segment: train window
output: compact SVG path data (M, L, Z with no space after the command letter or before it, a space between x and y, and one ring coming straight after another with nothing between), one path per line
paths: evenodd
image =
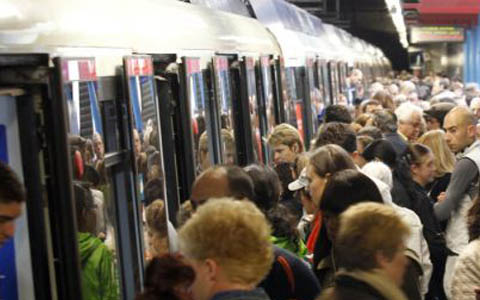
M322 108L319 112L320 114L324 108L327 104L326 99L325 86L323 77L322 62L319 60L317 60L315 66L316 67L315 72L315 86L318 90L318 95L320 99Z
M262 83L262 87L264 103L266 112L266 121L267 127L266 133L269 134L271 133L275 125L275 111L273 93L273 82L270 70L270 58L267 56L262 56L260 62L260 66Z
M200 67L200 60L197 58L185 58L186 70L186 81L187 95L192 125L192 129L194 144L195 169L197 174L198 174L207 169L214 164L214 153L211 137L212 136L208 120L209 118L207 107L207 100L206 96L204 76Z
M323 109L323 101L320 90L317 83L316 83L314 71L314 60L311 58L307 58L306 69L306 74L308 82L310 98L312 125L313 128L312 137L320 125L318 117Z
M64 94L68 109L68 128L70 152L74 183L73 189L77 215L78 243L78 249L81 260L83 294L85 298L119 298L120 292L119 286L120 280L117 264L120 260L118 248L118 229L116 220L115 193L112 181L113 175L110 169L105 167L104 160L105 156L104 145L105 138L102 125L98 99L96 70L94 59L85 59L71 60L63 59L61 63Z
M266 156L266 161L267 163L271 161L271 156L268 147L267 143L268 135L272 132L275 125L275 107L273 93L273 82L270 70L271 70L270 61L269 56L261 56L259 64L259 76L261 80L261 92L262 96L259 105L261 124L261 131L262 139L263 151Z
M294 101L295 98L292 98L291 94L292 84L294 84L294 80L291 84L289 78L293 77L290 75L286 76L290 71L287 70L284 65L284 59L280 57L280 74L282 86L282 106L285 114L284 119L285 122L290 124L296 127L296 115Z
M260 129L260 120L258 108L258 103L256 86L255 63L255 59L252 57L245 57L246 68L247 84L248 99L249 105L250 119L252 131L253 144L255 155L256 160L263 163L264 156L262 146L262 139Z
M285 69L285 73L287 92L287 102L285 108L287 112L287 123L298 128L298 115L297 104L298 98L297 93L297 89L295 77L295 67L289 67ZM302 127L302 137L303 135L303 125ZM300 121L301 123L301 118Z
M335 104L339 104L340 102L340 87L338 70L338 66L336 62L333 61L328 64L330 64L330 68L331 74L330 72L331 81L331 85L333 97L333 103Z
M322 61L321 64L321 71L323 83L325 100L325 105L329 105L332 104L331 89L331 87L329 81L329 76L327 63L324 61Z
M304 121L304 106L303 93L301 83L301 79L295 67L290 67L286 69L287 87L289 92L289 96L292 101L290 105L294 106L288 109L293 110L296 119L290 120L296 122L290 123L294 126L299 130L301 136L305 139Z
M227 57L215 56L217 57L213 57L213 65L215 85L216 104L220 120L220 143L222 159L220 160L225 164L232 165L237 163L237 155L234 131L234 121L231 90L231 84L229 74L229 63Z

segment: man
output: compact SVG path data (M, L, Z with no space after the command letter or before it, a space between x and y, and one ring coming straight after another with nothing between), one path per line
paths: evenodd
M102 161L104 158L104 152L105 152L104 148L104 144L102 138L99 133L95 133L93 137L93 142L94 150L96 157L97 162L100 161Z
M319 131L315 140L314 148L315 149L328 144L335 144L341 147L349 153L353 160L357 165L362 163L362 159L361 155L357 150L357 138L355 133L350 125L336 122L332 122L324 125Z
M442 193L434 207L434 211L436 216L439 221L449 221L446 230L446 238L447 246L454 252L458 254L463 250L468 243L467 218L467 213L472 204L472 200L478 195L478 180L480 165L480 143L476 138L476 117L468 108L460 107L456 107L449 112L445 118L444 127L446 132L445 139L449 147L457 155L457 161L449 184L446 193ZM447 261L446 272L446 292L449 293L449 288L448 284L455 262L455 256L450 256Z
M347 96L349 104L353 104L356 99L362 99L363 97L363 89L362 85L363 77L363 72L359 69L353 69L349 76L346 80L347 88Z
M82 293L84 299L101 300L113 300L119 298L118 275L115 265L115 258L112 252L99 238L95 236L96 226L96 206L94 202L93 197L89 189L78 184L73 185L75 199L77 223L78 231L77 235L82 281Z
M431 106L431 108L425 111L424 112L425 119L427 124L427 130L433 130L442 129L442 127L445 117L449 111L455 107L455 105L454 104L445 102L446 103L438 103Z
M22 205L25 201L26 197L24 188L16 175L10 167L0 161L0 247L9 239L13 237L15 232L15 220L22 214Z
M335 287L322 295L321 299L394 299L402 300L407 298L400 289L407 267L407 259L404 253L405 249L404 241L409 236L409 228L398 216L394 209L385 205L367 202L358 204L349 208L341 215L339 229L336 236L336 254L342 258L339 266L343 269L337 273L335 279Z
M266 300L270 299L262 288L255 288L271 269L274 258L270 235L271 231L266 217L254 204L247 201L239 201L232 198L221 198L210 201L199 209L195 214L179 231L180 249L187 263L191 265L195 272L195 279L191 286L193 298L197 300L241 300Z
M407 102L402 104L395 110L395 114L397 118L398 122L397 124L398 128L397 133L403 138L405 142L415 142L419 135L422 123L422 109L412 104Z
M249 175L241 168L237 166L215 166L208 169L198 176L193 185L190 200L192 205L195 210L209 199L211 198L232 197L238 200L253 199L254 195L254 188L253 183Z
M335 122L339 122L349 124L353 121L349 111L348 110L346 106L342 105L331 105L326 108L325 109L325 123Z
M374 114L374 122L375 126L381 130L383 135L385 139L391 142L394 147L398 157L401 157L405 152L407 148L407 142L398 134L397 129L397 119L394 113L390 111L386 110L378 111Z
M274 153L274 163L278 164L283 162L294 163L297 156L304 151L304 147L302 139L297 129L289 124L283 123L276 126L273 130L268 139L268 143L272 149Z
M320 287L313 273L304 262L291 253L278 247L274 247L275 260L272 268L268 275L260 284L265 290L271 299L280 300L296 299L301 300L314 300L320 291ZM194 182L190 199L192 206L196 209L212 198L228 197L238 200L245 200L254 199L254 186L251 178L243 169L237 166L217 166L208 169L199 176ZM292 271L286 271L285 266L279 261L279 256L284 264L285 260ZM289 281L294 280L293 284Z
M476 116L478 119L480 116L480 97L476 97L472 99L470 103L470 108L472 111Z

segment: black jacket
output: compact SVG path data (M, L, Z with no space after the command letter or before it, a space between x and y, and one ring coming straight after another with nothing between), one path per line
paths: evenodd
M388 133L384 134L384 138L392 143L396 151L397 155L397 157L402 157L405 153L407 149L407 142L396 132L392 132L394 133Z
M407 300L406 296L391 282L385 279L384 275L367 272L360 273L360 274L345 272L339 272L336 277L335 282L335 287L323 293L319 300L329 299L340 300L355 300L359 299L364 300ZM367 273L367 277L363 275Z
M316 277L307 264L295 255L284 249L274 246L275 259L272 268L266 278L259 284L265 291L272 300L287 300L291 299L302 300L314 300L320 293L320 286ZM284 266L279 262L278 258L279 256L283 257L288 263L293 278L293 282L288 278L289 276Z

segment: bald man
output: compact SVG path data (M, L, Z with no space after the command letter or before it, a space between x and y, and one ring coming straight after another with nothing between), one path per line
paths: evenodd
M261 282L259 286L265 289L270 299L281 300L297 299L298 300L313 300L320 294L320 286L314 274L304 262L293 254L274 245L275 259L272 268L266 278ZM226 165L211 167L198 176L193 185L190 200L194 210L211 198L228 197L232 197L239 200L254 199L254 187L252 179L241 167ZM287 261L289 272L286 272L283 259ZM293 280L293 285L289 280Z
M194 209L203 204L210 198L231 197L239 200L248 199L253 199L254 195L253 184L252 180L248 174L241 168L237 166L215 166L209 168L197 177L193 185L190 200Z
M447 143L450 148L457 156L457 161L446 194L440 195L438 201L433 208L436 216L439 221L443 221L448 220L445 238L448 246L452 251L458 254L463 250L468 243L467 216L468 211L472 204L472 200L478 195L479 185L478 187L480 163L480 143L476 138L476 117L468 108L462 107L455 107L446 116L444 122L444 128L446 132L445 138ZM447 262L445 277L446 284L445 289L448 296L450 287L449 284L455 261L456 256L450 256Z

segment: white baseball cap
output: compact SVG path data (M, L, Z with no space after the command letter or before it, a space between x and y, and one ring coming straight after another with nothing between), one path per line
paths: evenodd
M289 182L288 189L291 191L297 191L301 189L306 188L309 184L306 173L306 168L303 168L301 172L299 177L294 181L290 183Z

